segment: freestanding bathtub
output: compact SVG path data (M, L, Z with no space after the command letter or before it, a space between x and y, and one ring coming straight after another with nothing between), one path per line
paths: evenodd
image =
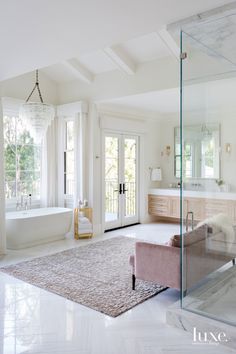
M6 213L6 224L7 244L7 248L12 249L20 249L58 240L63 239L70 230L72 222L72 209L52 207L54 208L47 208L33 209L22 211L10 212Z

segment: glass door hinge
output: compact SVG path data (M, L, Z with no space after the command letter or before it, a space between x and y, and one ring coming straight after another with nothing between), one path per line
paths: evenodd
M187 52L184 52L180 54L180 59L182 59L183 60L187 58Z

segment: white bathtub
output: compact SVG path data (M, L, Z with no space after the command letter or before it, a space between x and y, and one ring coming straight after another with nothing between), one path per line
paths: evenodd
M72 221L72 210L65 208L42 208L38 209L34 209L22 211L10 212L6 213L6 224L7 244L7 248L12 249L20 249L58 240L63 239L70 230Z

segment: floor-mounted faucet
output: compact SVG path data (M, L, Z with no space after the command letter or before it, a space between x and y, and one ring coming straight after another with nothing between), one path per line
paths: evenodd
M193 231L194 227L194 213L192 211L188 211L190 212L187 212L186 219L186 232L188 232L189 228L189 215L191 215L191 227Z

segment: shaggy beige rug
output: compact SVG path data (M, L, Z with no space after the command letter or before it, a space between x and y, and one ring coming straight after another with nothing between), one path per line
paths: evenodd
M84 246L71 249L51 255L38 258L13 265L1 268L1 271L36 286L64 297L70 300L101 312L110 316L115 317L119 315L166 289L165 287L147 282L137 280L135 292L131 288L131 267L129 264L129 256L134 253L134 248L136 240L126 237L120 236L111 239L94 243Z

